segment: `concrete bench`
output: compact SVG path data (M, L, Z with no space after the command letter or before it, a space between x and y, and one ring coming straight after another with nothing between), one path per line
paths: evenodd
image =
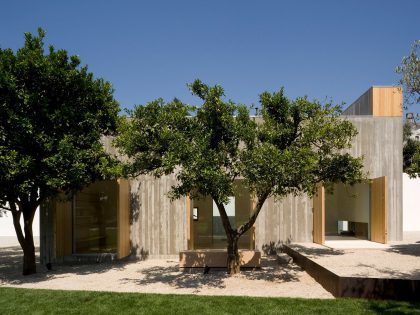
M180 257L179 266L181 268L204 268L205 266L212 267L218 267L222 268L227 266L227 250L223 249L198 249L196 250L186 250L180 251L179 256ZM241 267L254 268L259 268L261 265L261 252L258 250L238 250L241 258Z

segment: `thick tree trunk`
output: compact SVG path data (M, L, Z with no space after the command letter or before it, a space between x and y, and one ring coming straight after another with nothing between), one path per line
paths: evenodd
M18 210L14 204L12 208L12 213L14 226L18 240L20 244L24 254L23 259L23 275L28 275L36 273L35 247L34 244L32 226L33 219L36 211L36 206L32 206L22 207ZM20 222L20 217L23 212L24 228L23 233Z
M238 243L239 237L236 237L232 238L228 238L227 262L227 271L229 275L233 275L239 273L240 271L240 258L239 254Z
M258 215L265 201L269 194L269 192L264 192L258 196L257 202L247 222L246 222L236 229L232 228L225 210L224 204L219 202L213 197L212 197L216 204L218 208L222 221L225 232L227 237L228 243L227 260L227 264L228 274L232 275L236 274L240 272L240 258L239 253L238 242L239 238L251 228L255 222Z
M28 221L24 220L25 242L24 247L22 247L24 255L23 260L23 275L28 275L36 273L36 268L35 249L33 237L32 225L32 221L31 219L30 224Z

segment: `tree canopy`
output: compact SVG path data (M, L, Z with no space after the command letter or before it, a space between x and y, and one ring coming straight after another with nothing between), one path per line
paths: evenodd
M412 178L418 177L420 174L420 141L416 140L411 137L412 133L411 126L413 125L407 121L406 121L403 127L403 172L408 174Z
M406 99L408 103L420 103L420 60L419 56L420 48L420 40L416 40L413 44L409 55L404 57L401 62L401 65L396 68L396 72L402 75L400 82L404 87L406 95Z
M88 70L87 66L81 66L79 56L69 56L65 50L57 50L51 45L45 53L43 40L46 34L39 28L38 37L26 32L24 46L15 52L10 49L0 49L0 208L11 211L19 241L24 251L24 273L35 273L34 257L31 252L33 248L32 231L32 220L37 207L46 199L56 195L59 191L67 192L79 189L97 179L102 178L108 173L113 161L105 152L100 141L101 136L115 133L120 105L113 99L113 90L110 83L102 79L95 78ZM24 234L18 221L22 214L24 218ZM29 256L34 260L30 262L25 260Z
M189 106L176 99L166 104L161 98L129 111L129 118L123 122L116 144L131 159L126 167L127 173L136 176L142 174L151 174L157 177L174 172L178 181L171 191L171 197L206 195L213 199L219 210L227 237L229 258L228 268L230 273L238 272L239 265L236 242L254 223L266 199L272 196L281 198L289 194L297 195L303 193L314 194L318 182L327 185L336 182L352 184L360 181L364 178L361 158L355 158L342 151L351 146L351 140L357 133L355 127L348 121L338 117L340 113L339 107L331 104L322 105L316 101L310 101L305 97L289 100L282 89L275 93L263 92L260 96L262 117L251 117L247 107L224 99L224 89L218 85L211 87L197 80L188 86L192 93L201 99L202 103L200 107ZM236 179L241 179L254 196L256 202L248 221L238 226L231 226L224 207L233 192Z
M413 44L409 55L402 58L401 65L397 67L396 72L402 75L400 82L403 86L405 91L405 100L407 104L415 104L420 103L420 61L419 56L420 44L420 40L416 40ZM413 116L413 123L406 121L403 133L403 171L411 177L418 177L420 174L420 143L410 137L412 133L411 128L416 123Z

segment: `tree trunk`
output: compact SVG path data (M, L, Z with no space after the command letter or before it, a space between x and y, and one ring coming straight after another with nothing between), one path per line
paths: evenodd
M236 229L237 230L232 229L230 222L225 210L223 203L218 202L217 199L212 196L212 198L215 202L218 208L222 221L225 232L227 237L228 243L227 260L227 264L228 274L232 275L236 274L240 272L240 258L238 248L238 242L239 238L251 228L255 222L258 215L266 199L269 195L268 191L258 194L258 200L247 222L246 222Z
M227 267L228 271L227 271L229 275L233 275L239 273L240 271L240 258L238 248L238 243L239 237L229 238L228 236L228 241L227 262Z
M17 237L23 251L23 275L28 275L36 273L35 247L34 244L32 226L33 219L36 211L36 206L30 206L22 207L18 210L13 203L12 210L13 222ZM23 234L20 222L20 217L23 212L24 224L24 232Z
M36 268L35 249L33 237L32 224L32 219L30 222L26 220L24 220L25 242L24 247L22 247L24 255L23 260L23 275L28 275L37 273L36 272Z

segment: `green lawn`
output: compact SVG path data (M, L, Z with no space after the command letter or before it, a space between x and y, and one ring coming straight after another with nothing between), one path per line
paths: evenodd
M62 291L6 288L0 288L0 314L147 314L185 314L189 315L220 314L352 314L420 314L420 302L414 303L390 301L373 301L358 299L319 300L311 299L233 297L178 295L168 295L125 293L91 292L83 291Z

